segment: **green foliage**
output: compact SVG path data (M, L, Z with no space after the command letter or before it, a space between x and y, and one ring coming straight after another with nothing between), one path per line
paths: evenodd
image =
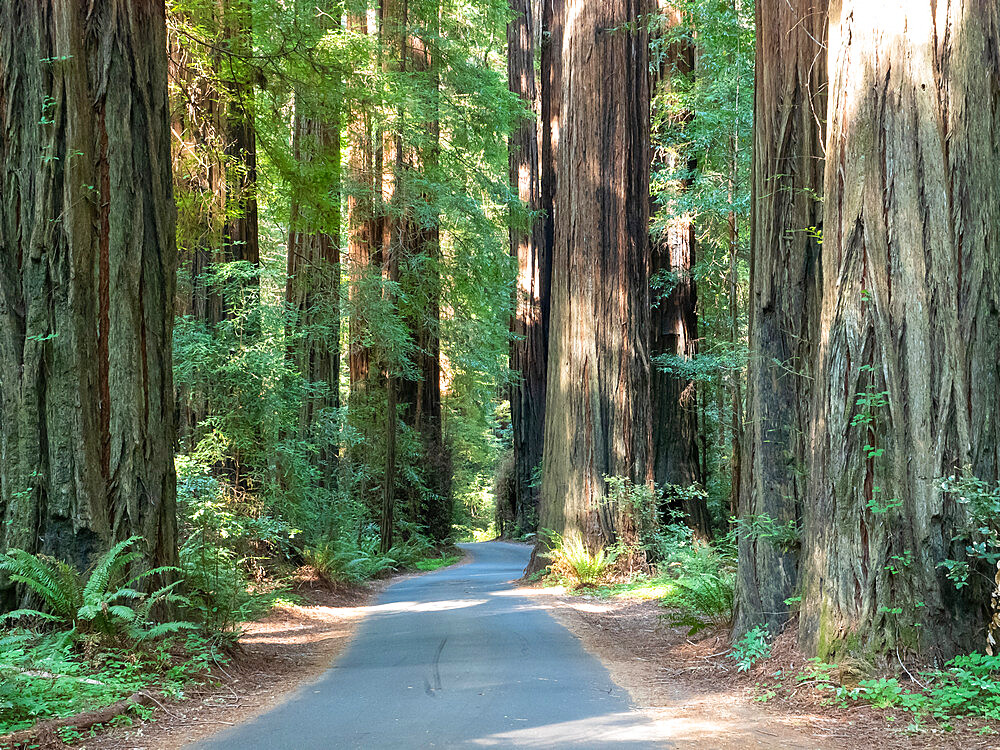
M662 600L661 605L676 609L677 613L669 617L670 625L688 627L690 636L711 625L724 626L729 624L732 618L735 585L733 576L725 573L704 573L696 576L686 576L677 580L676 589L672 596Z
M592 586L601 581L609 572L617 557L615 552L600 548L595 551L590 550L579 536L567 538L550 530L544 530L543 533L548 537L551 551L544 556L550 560L549 570L552 575L577 587Z
M732 519L737 535L748 540L765 540L781 550L786 552L795 550L799 546L801 532L795 520L790 520L781 524L766 514L750 515L744 518Z
M306 549L304 555L306 562L314 567L318 573L330 582L349 583L356 584L379 576L396 568L399 562L390 555L383 555L378 552L379 543L377 536L369 536L358 545L352 540L341 538L334 541L328 541Z
M414 563L414 567L418 570L425 571L432 571L453 565L461 559L458 555L445 555L440 557L436 557L419 560Z
M209 642L192 633L168 642L147 643L140 649L107 647L91 657L84 656L76 646L75 634L71 632L41 634L27 630L13 630L0 635L0 734L24 729L43 719L70 715L113 703L140 689L151 686L169 695L180 696L185 686L193 680L203 676L210 662L221 658L211 655Z
M947 728L949 720L956 717L975 716L1000 721L1000 658L974 653L956 657L947 663L944 669L921 672L914 688L906 687L897 677L879 677L860 680L855 688L838 684L835 677L837 666L824 663L817 659L811 660L809 669L797 677L798 682L815 681L819 688L831 692L831 700L846 706L850 702L864 701L878 708L893 708L913 713L916 724L925 717L932 716Z
M743 635L734 645L730 655L736 663L738 671L747 672L759 661L771 657L771 646L768 640L770 635L766 627L758 626Z
M947 476L936 481L940 489L966 510L966 520L962 533L954 540L965 543L965 555L963 559L947 559L938 563L938 567L944 568L948 577L959 588L968 585L971 572L984 564L993 569L1000 560L1000 483L991 484L976 477L970 467L965 467L960 474Z
M186 599L175 592L181 581L164 584L150 593L141 591L144 583L177 573L174 568L158 568L129 576L129 565L140 556L138 552L129 550L141 540L137 536L117 544L100 557L85 577L68 564L44 555L32 555L22 550L12 550L0 558L0 571L7 573L14 582L22 584L44 602L44 610L20 609L0 616L0 622L36 617L69 628L81 634L91 634L108 641L129 638L136 641L158 638L193 626L186 622L155 622L152 616L155 606L168 607L186 603Z

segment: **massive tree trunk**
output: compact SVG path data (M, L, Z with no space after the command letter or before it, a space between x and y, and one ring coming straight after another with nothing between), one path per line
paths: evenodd
M549 360L540 527L581 539L593 547L608 545L623 537L630 542L633 520L628 508L615 506L606 496L604 476L617 476L642 484L651 481L649 378L649 265L648 261L649 107L648 34L641 20L649 7L641 0L570 0L566 6L562 45L563 94L559 124L559 189L556 197Z
M171 361L175 259L164 9L162 2L110 0L93 4L85 14L77 1L0 2L0 512L3 518L0 549L19 548L51 554L83 567L117 540L139 534L145 563L170 564L176 561L174 449L175 432Z
M515 466L514 487L514 524L517 533L534 532L537 527L538 486L535 477L541 466L544 426L549 286L551 270L548 249L543 241L542 221L532 215L526 223L514 216L509 230L510 252L518 267L513 314L511 321L510 367L516 379L511 387L510 402ZM538 128L534 114L537 100L535 79L533 18L531 0L512 0L511 6L514 16L507 28L508 68L509 89L521 98L526 108L532 112L509 137L509 180L528 212L537 212L540 207Z
M763 622L776 630L788 619L790 607L784 602L795 595L798 582L798 542L774 536L779 527L799 526L807 493L807 461L811 387L819 305L820 253L817 231L822 225L823 141L822 125L826 116L826 66L824 47L827 25L827 0L762 0L756 8L757 47L751 253L751 279L747 411L739 515L744 522L739 541L736 630L739 634Z
M696 385L691 379L654 365L651 375L653 462L654 481L665 491L663 499L667 507L683 512L689 525L700 537L707 538L711 533L711 521L705 501L671 491L670 486L683 488L704 482L699 457ZM684 359L691 359L697 352L698 325L696 285L693 276L695 260L695 231L693 217L668 204L666 208L671 215L663 233L651 239L651 276L654 280L654 295L651 312L650 337L650 356L654 357L667 355ZM672 91L675 77L690 75L694 68L694 45L687 41L673 43L668 49L660 68L657 84ZM683 157L675 148L664 153L659 168L675 173L681 170ZM660 20L668 29L683 22L681 12L669 9ZM690 113L682 112L675 116L669 126L682 129L691 118ZM678 194L690 187L690 178L676 178ZM653 209L660 204L654 200Z
M299 93L296 97L293 136L293 153L298 166L297 185L292 198L287 260L286 300L296 315L296 324L302 335L292 346L292 357L303 378L322 389L301 403L299 433L303 441L315 436L321 447L317 458L322 485L329 490L336 486L338 447L332 439L333 411L339 406L340 356L340 148L340 127L338 115L330 111L330 105ZM316 11L317 18L312 21L318 28L328 32L333 26L330 8Z
M997 480L1000 456L996 416L1000 411L1000 290L996 261L1000 254L1000 131L996 114L1000 109L1000 13L993 2L965 0L944 4L926 0L885 4L831 2L828 129L824 211L822 300L812 439L810 503L807 509L800 641L819 656L855 650L878 653L896 649L944 655L979 646L986 596L977 584L957 591L938 564L947 559L962 559L964 508L939 490L934 480L968 464L983 480Z

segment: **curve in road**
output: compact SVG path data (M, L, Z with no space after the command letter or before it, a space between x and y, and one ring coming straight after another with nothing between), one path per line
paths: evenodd
M494 542L464 545L473 562L395 583L383 593L348 648L320 680L301 689L286 702L255 719L191 747L201 750L327 750L335 748L462 748L489 747L550 748L657 748L667 746L654 741L651 721L630 705L627 694L612 681L605 667L539 605L515 591L513 583L527 564L529 549L520 545Z

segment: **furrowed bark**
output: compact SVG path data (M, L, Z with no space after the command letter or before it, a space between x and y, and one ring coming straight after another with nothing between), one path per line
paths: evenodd
M6 0L0 6L0 60L0 513L3 517L0 549L18 548L57 556L83 567L118 540L139 534L144 564L162 565L176 562L174 449L175 433L171 361L175 259L164 4L107 0L89 5L85 13L71 0L26 3ZM14 601L8 587L4 604Z
M591 547L606 546L633 532L631 513L606 501L604 476L620 476L637 483L651 482L649 380L649 269L648 246L649 101L648 36L641 19L650 7L640 0L575 0L567 1L562 42L563 93L559 121L559 189L556 197L550 340L540 527L584 540Z
M739 517L747 524L768 518L776 525L799 524L808 494L806 471L813 364L819 312L820 246L816 236L822 224L823 154L823 124L825 116L827 0L760 0L755 11L757 29L751 255L748 388ZM797 594L799 549L797 541L781 543L765 533L743 534L739 541L735 631L738 635L762 623L777 631L787 620L792 606L784 602Z
M534 532L537 527L538 484L535 477L541 468L544 426L550 268L548 248L543 241L543 220L530 216L527 224L519 223L515 217L509 229L510 255L517 263L518 271L511 328L510 366L516 380L512 385L510 397L515 468L514 487L514 517L515 533ZM541 203L539 173L539 143L537 123L534 116L537 100L535 77L533 14L531 0L513 0L511 6L514 16L507 28L508 70L509 89L520 97L526 108L532 112L508 138L510 184L528 212L538 212Z
M930 0L884 5L835 0L830 6L830 81L823 242L823 292L812 439L810 504L807 510L800 642L813 654L904 651L942 656L981 646L986 593L978 582L957 591L938 564L947 559L963 559L965 508L939 490L935 480L966 464L983 480L996 482L1000 461L995 415L1000 407L1000 285L996 260L1000 251L1000 132L996 114L1000 109L1000 9L986 0L962 0L945 4Z

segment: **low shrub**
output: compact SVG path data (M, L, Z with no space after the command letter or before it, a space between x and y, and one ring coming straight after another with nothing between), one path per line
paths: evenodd
M549 572L559 580L567 582L577 587L592 586L606 578L615 562L616 553L601 548L592 552L578 536L567 539L555 532L548 532L552 549L546 556L550 561Z

